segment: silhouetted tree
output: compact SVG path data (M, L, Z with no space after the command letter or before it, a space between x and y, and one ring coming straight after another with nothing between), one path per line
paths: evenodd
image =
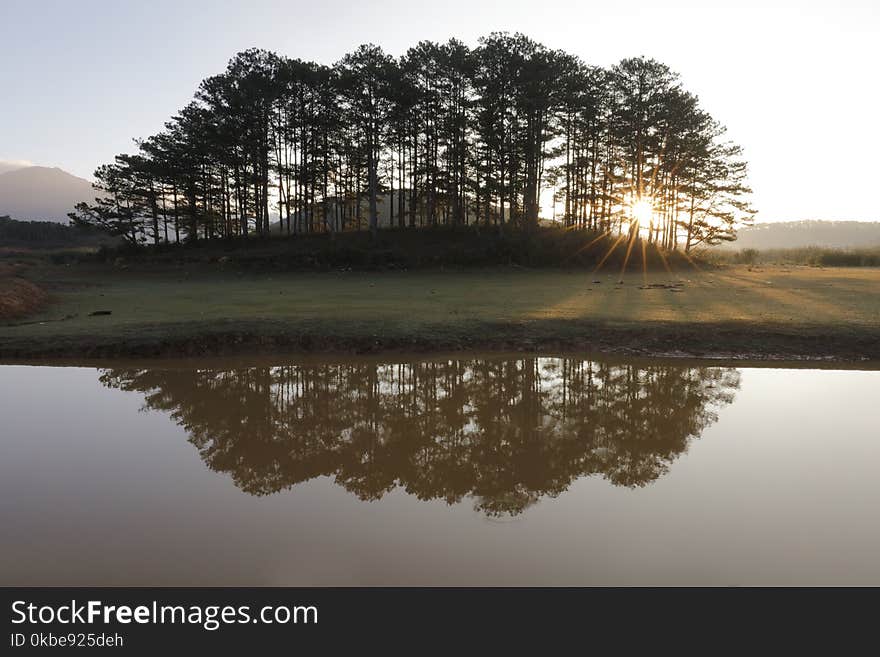
M161 133L138 142L137 155L121 155L95 173L101 200L76 206L77 222L99 226L136 244L169 242L176 241L269 235L275 215L279 231L290 234L362 229L364 222L375 237L382 214L392 227L478 224L535 226L541 217L542 194L563 206L558 218L568 227L620 235L668 249L732 240L737 226L752 219L745 164L740 147L724 141L724 130L682 86L678 76L662 63L646 58L628 58L607 70L589 65L562 51L553 51L522 34L491 33L473 51L455 38L445 43L421 42L396 60L374 45L363 45L331 67L290 59L256 48L237 53L223 72L202 81L193 100L172 118Z

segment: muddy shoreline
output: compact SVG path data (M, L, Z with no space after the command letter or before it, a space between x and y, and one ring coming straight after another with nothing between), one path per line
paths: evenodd
M631 359L696 360L717 364L797 364L803 366L834 366L880 367L880 327L859 328L760 326L749 324L689 324L643 323L632 325L596 324L573 321L548 321L513 323L482 323L466 326L428 326L415 333L386 325L352 327L330 332L327 326L299 326L269 321L262 323L179 324L132 327L123 334L24 336L0 340L0 364L94 363L103 360L161 361L167 359L197 359L239 357L329 357L358 355L427 357L475 352L550 354L579 354L620 357Z

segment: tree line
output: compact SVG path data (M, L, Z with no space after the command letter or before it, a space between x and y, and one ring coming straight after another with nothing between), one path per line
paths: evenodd
M234 56L224 72L201 81L193 100L167 122L162 132L137 142L137 153L120 155L94 172L100 197L77 205L71 216L78 223L97 225L136 244L321 232L398 227L479 225L528 229L544 218L574 228L634 238L672 250L733 239L736 226L751 219L744 155L667 66L649 58L626 59L611 68L593 66L568 53L548 48L521 34L492 33L472 49L454 38L443 44L423 41L396 59L374 45L363 45L330 67L252 48Z
M90 226L76 226L66 225L51 221L24 221L12 219L7 215L0 215L0 242L6 246L15 245L42 246L67 246L81 244L93 245L112 241L101 232Z
M452 505L470 497L479 511L491 516L519 514L544 496L558 496L582 476L601 476L616 486L643 487L657 480L717 416L717 410L731 403L741 380L736 370L723 368L641 367L563 358L524 358L520 359L464 359L393 364L355 363L221 369L112 369L102 371L100 381L107 387L143 393L147 407L168 413L185 431L210 469L228 474L240 489L253 495L268 495L326 475L361 499L374 500L399 487L423 500L441 499Z

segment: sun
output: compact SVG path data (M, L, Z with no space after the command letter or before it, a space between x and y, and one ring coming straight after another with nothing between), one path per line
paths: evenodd
M651 202L646 199L641 199L631 203L631 213L635 221L642 225L650 222L653 216L653 207Z

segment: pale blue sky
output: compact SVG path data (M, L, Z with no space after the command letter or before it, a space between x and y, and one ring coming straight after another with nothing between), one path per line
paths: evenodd
M421 39L442 40L454 36L474 46L479 36L495 30L522 31L549 46L573 52L592 64L610 65L624 56L647 55L665 62L680 73L687 88L700 96L707 110L729 127L729 135L745 147L761 220L813 218L880 220L876 154L880 151L878 69L880 53L880 3L873 1L807 2L697 1L565 2L558 0L490 2L453 0L443 2L250 0L246 1L128 0L0 0L3 54L0 69L0 160L22 160L63 168L84 177L115 154L132 148L131 139L158 132L167 118L189 100L202 77L221 71L234 52L254 45L299 58L331 63L362 42L374 42L396 56Z

